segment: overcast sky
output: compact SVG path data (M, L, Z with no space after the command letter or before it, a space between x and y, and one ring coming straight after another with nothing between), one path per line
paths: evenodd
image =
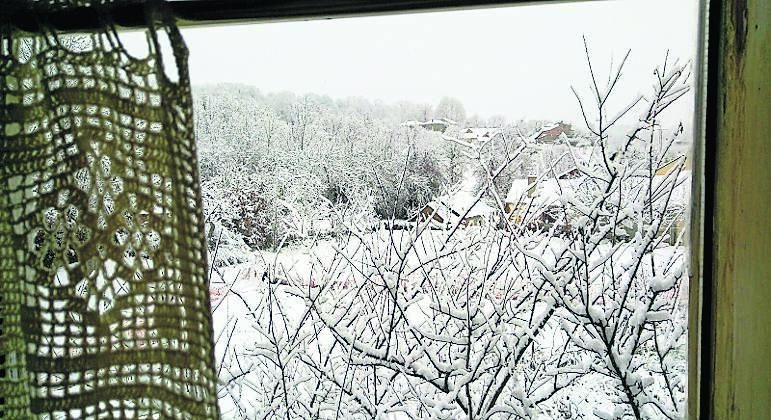
M403 100L436 104L444 96L454 96L462 101L469 115L476 113L484 117L500 114L511 120L522 118L577 121L581 118L569 87L586 88L589 82L581 35L587 35L594 61L601 74L607 74L611 58L618 61L628 48L632 50L618 98L628 98L637 92L646 93L651 83L653 67L662 61L668 48L671 56L689 60L695 58L697 26L697 0L611 0L443 12L184 29L183 33L190 50L190 70L193 84L232 82L253 85L266 92L286 91L326 94L336 98L355 96L392 102ZM692 99L673 111L684 118L690 118Z

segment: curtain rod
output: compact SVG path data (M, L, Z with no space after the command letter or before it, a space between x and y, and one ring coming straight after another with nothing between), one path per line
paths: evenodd
M403 12L410 12L477 7L543 3L561 3L565 0L347 0L170 0L167 4L177 19L180 26L194 26L211 24L274 20L289 20L323 18ZM38 32L42 21L49 28L64 31L81 31L100 28L102 20L99 13L105 13L119 28L145 28L145 0L127 0L103 7L101 11L88 7L75 7L60 11L51 11L31 0L13 0L3 5L6 10L0 13L0 22L30 32Z

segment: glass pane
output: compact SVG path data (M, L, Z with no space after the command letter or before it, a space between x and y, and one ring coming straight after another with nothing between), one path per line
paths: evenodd
M219 400L226 418L529 418L558 419L683 418L686 409L687 243L693 109L693 59L696 54L696 1L617 1L516 7L329 20L189 29L185 33L190 50L203 195L212 266L211 291L220 382Z

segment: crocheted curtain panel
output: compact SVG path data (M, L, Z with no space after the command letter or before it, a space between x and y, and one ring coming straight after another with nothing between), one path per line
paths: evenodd
M148 7L147 39L150 51L147 57L131 57L110 25L84 35L58 34L49 29L30 34L4 24L0 36L0 390L0 418L217 418L216 389L207 270L186 48L174 22L161 7ZM87 1L28 1L35 8L61 9L74 6L92 7ZM171 54L163 53L164 40L169 40Z

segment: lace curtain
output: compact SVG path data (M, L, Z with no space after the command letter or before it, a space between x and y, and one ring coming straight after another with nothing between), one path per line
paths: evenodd
M126 52L110 25L86 35L70 36L46 30L33 34L3 26L0 41L0 350L0 418L217 418L216 391L207 271L186 48L174 22L160 7L148 7L148 57L136 58ZM39 8L60 9L89 2L67 1L29 2ZM168 39L174 54L162 54L161 40Z

